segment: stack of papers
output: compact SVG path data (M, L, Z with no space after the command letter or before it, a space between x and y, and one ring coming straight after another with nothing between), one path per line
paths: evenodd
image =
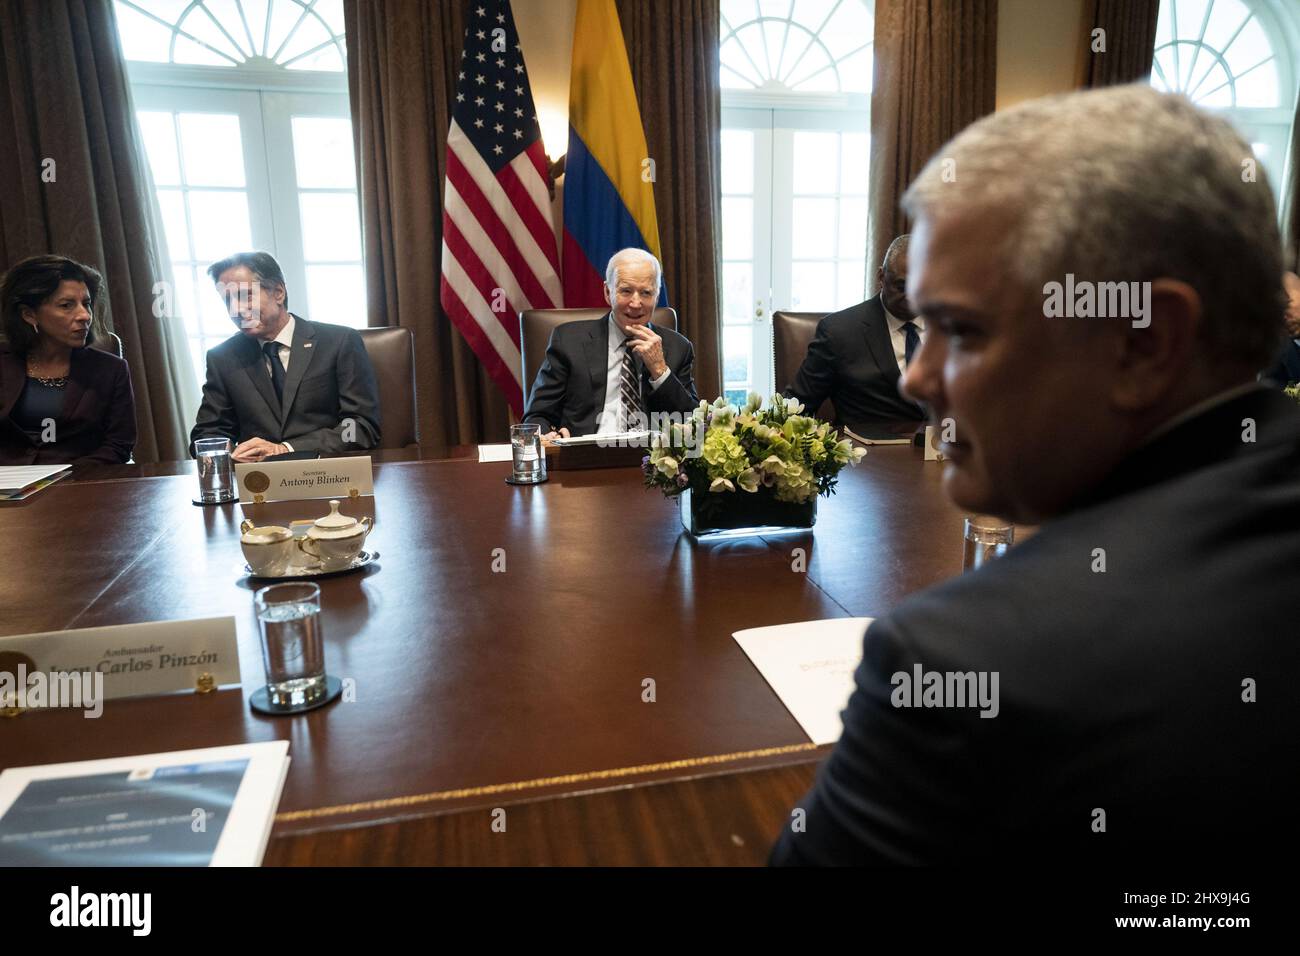
M0 774L0 866L257 866L262 860L288 767L287 740L185 751L9 769Z
M823 620L742 630L732 635L795 719L815 744L830 744L839 739L842 731L841 714L854 688L854 674L862 658L864 633L873 618L860 617Z
M870 438L864 437L845 427L842 430L848 437L864 445L870 446L899 445L909 445L913 444L913 437Z
M650 432L642 431L596 434L566 438L553 439L552 444L561 447L605 446L612 447L646 447L649 442Z
M71 470L71 464L45 466L8 466L0 467L0 500L23 500L51 484L67 476Z

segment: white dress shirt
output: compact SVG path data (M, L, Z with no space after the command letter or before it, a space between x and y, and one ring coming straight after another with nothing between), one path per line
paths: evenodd
M897 318L885 308L885 313L890 330L896 359L900 374L906 373L906 332L903 328L905 321ZM926 327L925 320L919 316L911 320L917 328L922 346L926 338Z
M290 357L294 330L296 323L295 317L291 313L289 318L273 341L280 346L278 353L283 368L287 373ZM271 375L271 369L268 358L264 362L267 373ZM259 342L259 348L263 347L263 343Z
M623 411L621 399L621 376L627 340L627 336L614 320L611 313L607 318L608 326L607 377L604 407L598 418L598 434L620 433L628 430L628 425L623 419ZM650 382L651 391L657 390L667 379L672 370L667 368L659 376Z

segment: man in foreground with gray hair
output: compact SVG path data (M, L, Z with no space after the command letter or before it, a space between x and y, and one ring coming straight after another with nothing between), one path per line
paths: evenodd
M660 264L650 252L633 247L616 252L608 262L603 293L611 311L598 319L567 322L554 328L542 366L530 391L523 421L542 425L546 438L618 433L645 429L650 412L688 413L699 403L693 380L693 348L689 340L674 330L650 324L663 282Z
M1279 854L1295 812L1294 729L1300 722L1300 643L1295 638L1295 583L1300 556L1300 412L1293 401L1254 382L1282 338L1281 248L1272 195L1247 146L1228 124L1177 98L1138 85L1045 98L987 117L941 148L906 194L902 204L915 219L907 293L930 330L901 387L950 429L942 482L960 508L1043 525L1036 535L980 569L914 595L870 625L840 739L772 851L775 864L823 864L1047 861L1056 864ZM944 692L970 676L999 689L992 709ZM940 692L900 696L900 677L917 669L946 677Z

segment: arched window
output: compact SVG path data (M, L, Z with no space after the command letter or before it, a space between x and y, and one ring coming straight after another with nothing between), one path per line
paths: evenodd
M1161 0L1151 81L1157 89L1183 93L1197 104L1226 115L1250 141L1267 172L1275 192L1281 186L1297 94L1297 64L1300 60L1300 5L1293 0Z
M115 0L115 11L142 140L151 168L161 230L171 267L172 294L164 306L185 325L195 369L202 375L205 352L234 331L205 271L211 263L233 252L255 248L273 253L283 267L294 312L323 321L362 327L367 321L350 112L348 103L342 0Z
M720 58L723 116L722 151L723 367L725 392L735 401L751 390L766 395L790 383L772 381L771 313L775 310L832 311L863 301L866 288L868 115L873 64L874 0L721 0Z
M721 80L724 89L760 89L783 92L870 93L873 37L872 13L861 0L784 0L771 2L739 0L722 3Z
M341 1L285 0L158 0L117 0L117 14L124 53L128 60L181 64L235 67L246 64L261 69L278 67L293 70L343 72L347 66Z

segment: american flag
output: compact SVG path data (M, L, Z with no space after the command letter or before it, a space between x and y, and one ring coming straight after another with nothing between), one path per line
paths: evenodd
M517 415L523 412L518 312L532 308L557 308L562 300L558 253L551 212L546 157L509 0L470 0L450 132L445 186L440 301L445 312L460 330Z

